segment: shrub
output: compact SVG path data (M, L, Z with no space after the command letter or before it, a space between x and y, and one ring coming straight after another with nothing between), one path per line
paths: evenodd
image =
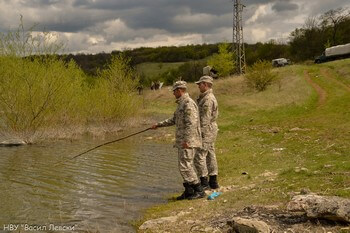
M185 63L181 65L177 68L168 70L162 73L158 78L159 79L163 81L164 81L165 85L171 85L181 77L181 79L187 82L193 82L198 80L203 74L203 69L206 65L206 61L204 60L193 60L195 61L190 61Z
M4 112L1 115L1 130L7 132L11 132L27 141L31 141L33 136L42 128L53 126L54 122L58 122L74 116L70 113L76 113L75 99L80 89L81 81L83 74L73 62L66 64L62 61L55 59L54 57L43 60L38 58L32 59L6 56L8 57L0 57L0 109Z
M222 77L227 76L233 73L235 68L235 64L234 60L233 53L228 51L229 45L228 43L221 43L223 44L219 44L219 52L218 54L214 54L208 61L208 65L209 65L218 71L218 75Z
M88 91L86 96L88 116L89 121L107 121L109 122L117 120L122 120L135 114L139 108L141 103L136 94L136 89L139 83L139 81L134 70L130 68L129 64L130 60L122 55L114 55L111 60L111 63L103 70L99 72L97 80L94 86Z
M274 82L278 80L278 79L277 75L272 72L272 67L271 63L267 61L263 61L259 60L251 67L248 68L247 71L246 75L244 76L248 86L258 91L262 91L266 90L266 88Z
M75 125L84 125L89 122L108 123L120 122L136 113L140 105L140 100L135 98L136 88L138 81L129 65L129 60L121 56L115 56L107 67L99 73L97 79L89 79L73 61L67 62L63 59L59 59L56 53L61 46L53 40L49 33L37 34L40 36L34 36L34 33L25 31L22 21L17 31L0 34L0 134L7 134L18 137L30 143L44 136L55 137L64 126L68 128ZM47 135L54 131L54 135Z

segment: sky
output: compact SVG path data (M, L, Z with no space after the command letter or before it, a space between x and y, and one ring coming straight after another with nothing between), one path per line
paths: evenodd
M73 53L98 53L142 47L177 46L192 44L215 43L224 41L232 43L232 11L233 5L232 0L0 0L0 32L6 32L17 28L22 14L25 28L36 25L35 30L40 31L49 31L66 44L66 52ZM265 42L273 39L284 42L288 40L290 33L296 28L302 27L306 19L311 16L318 16L329 10L333 9L350 7L350 0L240 0L245 6L243 13L243 23L244 41L248 43Z

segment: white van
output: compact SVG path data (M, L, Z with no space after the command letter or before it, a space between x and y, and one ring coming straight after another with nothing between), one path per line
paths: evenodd
M285 58L280 58L272 60L272 65L275 67L281 67L287 65L291 64L290 63L290 60Z

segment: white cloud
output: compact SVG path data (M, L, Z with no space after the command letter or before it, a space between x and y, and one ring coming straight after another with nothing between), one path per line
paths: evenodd
M0 31L4 32L18 27L20 14L24 16L24 23L27 28L35 23L39 23L38 30L46 29L57 33L66 43L68 52L88 52L95 53L103 51L108 52L115 49L132 48L143 46L149 46L154 47L166 45L178 45L202 43L215 43L225 41L232 42L232 2L225 0L201 0L177 0L176 2L169 0L115 0L111 1L105 0L57 0L53 1L41 0L26 1L22 0L0 0ZM288 38L289 34L297 27L302 27L306 18L310 16L319 15L331 9L350 6L349 0L321 0L317 1L297 0L290 1L284 0L244 0L245 7L243 12L244 28L244 38L246 42L253 43L260 41L264 42L271 39Z
M262 5L258 6L258 7L255 12L253 16L252 14L252 17L247 20L246 23L247 24L255 23L259 18L264 16L267 15L268 11L268 4L264 5Z

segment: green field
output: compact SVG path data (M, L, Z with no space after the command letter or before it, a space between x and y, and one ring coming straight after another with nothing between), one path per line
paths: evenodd
M183 62L176 62L174 63L142 63L138 65L137 66L136 68L139 73L142 73L147 77L152 79L156 77L166 71L170 69L175 69L185 63Z
M181 211L187 211L192 208L191 213L185 218L194 220L203 219L209 220L212 216L223 214L230 209L238 209L250 205L277 205L283 208L293 194L303 189L322 195L334 195L350 198L350 59L316 65L296 65L280 68L275 70L282 79L280 85L275 84L263 92L255 92L248 89L245 85L243 77L233 77L216 81L214 85L214 91L219 101L219 133L216 147L219 166L219 182L221 186L230 187L230 191L224 192L218 201L210 202L205 200L187 201L171 201L167 204L154 207L148 210L143 220L152 219L172 215ZM145 112L149 115L166 114L170 116L176 107L172 93L167 90L163 90L155 93L146 93L147 104ZM195 84L189 84L190 95L195 98L198 94L198 89ZM162 133L173 133L174 128L168 128L157 132ZM173 226L169 225L160 230L167 231ZM185 226L182 230L188 230Z

